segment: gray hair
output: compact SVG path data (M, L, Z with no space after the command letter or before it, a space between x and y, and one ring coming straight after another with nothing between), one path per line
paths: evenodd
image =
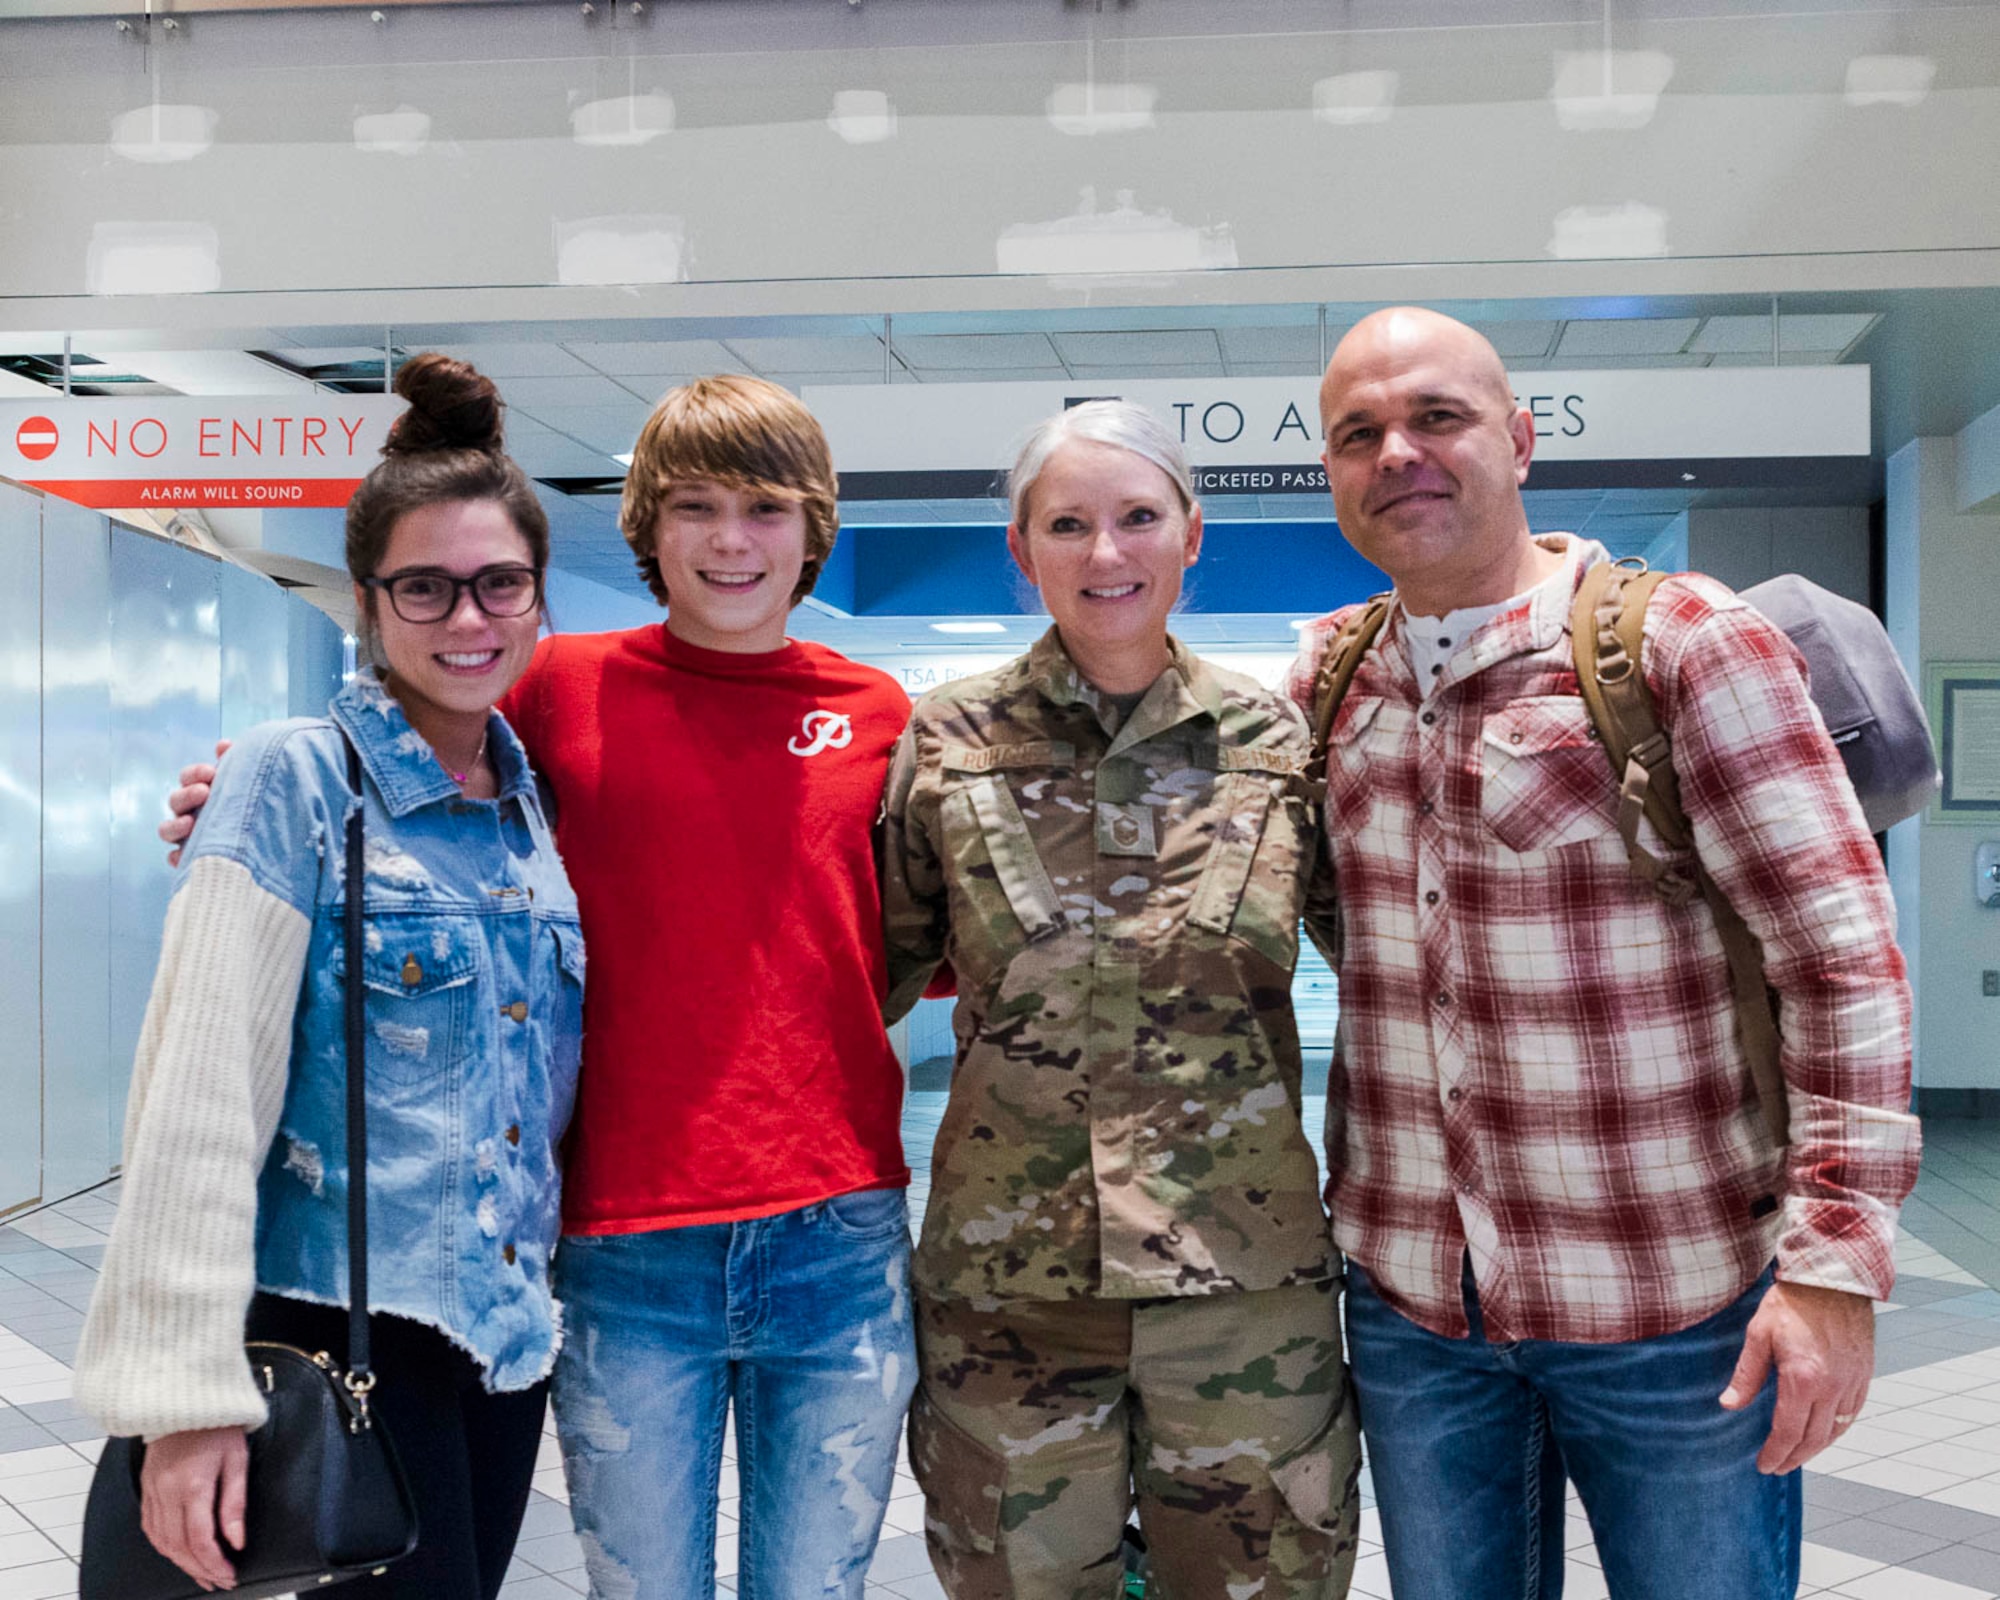
M1025 442L1007 479L1011 521L1018 526L1025 526L1028 493L1056 449L1066 441L1081 440L1125 449L1161 469L1173 483L1184 511L1192 511L1197 500L1184 451L1169 425L1152 409L1123 399L1105 399L1074 406L1038 424Z

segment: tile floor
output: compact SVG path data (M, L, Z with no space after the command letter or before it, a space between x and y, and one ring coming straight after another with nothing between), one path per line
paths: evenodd
M1838 1600L1996 1600L2000 1595L2000 1122L1932 1122L1920 1188L1906 1209L1896 1301L1878 1317L1878 1376L1865 1417L1807 1474L1803 1594ZM47 1600L73 1594L83 1502L98 1438L69 1400L70 1365L116 1201L116 1184L0 1227L0 1600ZM554 1442L549 1437L506 1594L507 1600L566 1600L586 1588ZM875 1600L927 1600L942 1593L928 1569L916 1485L901 1471L868 1588ZM1566 1594L1570 1600L1598 1600L1607 1593L1584 1522L1572 1505ZM943 1095L915 1094L905 1119L920 1208ZM1373 1509L1367 1511L1354 1592L1371 1600L1390 1600ZM735 1570L735 1495L727 1485L718 1555L725 1588Z

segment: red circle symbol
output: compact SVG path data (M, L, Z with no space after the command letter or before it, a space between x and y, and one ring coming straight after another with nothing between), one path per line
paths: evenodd
M46 459L53 454L59 444L59 435L55 422L44 416L33 416L23 421L16 430L15 441L19 453L28 460L38 462Z

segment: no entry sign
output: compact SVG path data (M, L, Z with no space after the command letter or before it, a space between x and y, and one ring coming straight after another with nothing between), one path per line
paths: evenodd
M46 416L37 415L24 418L15 432L15 445L21 457L30 462L40 462L49 458L55 451L59 442L59 432L54 422Z
M342 506L377 459L390 425L405 403L393 396L313 395L293 404L262 396L238 400L181 397L0 402L0 474L93 508Z

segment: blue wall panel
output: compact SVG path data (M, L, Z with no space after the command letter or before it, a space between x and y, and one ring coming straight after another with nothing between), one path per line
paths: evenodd
M836 555L844 562L833 586L822 585L820 597L856 616L983 616L1037 613L1036 595L1007 553L1004 528L992 525L914 524L844 529ZM1188 576L1184 609L1204 613L1320 613L1390 587L1379 570L1355 554L1330 521L1214 523L1206 528L1202 558Z
M40 497L0 484L0 1213L40 1198L40 1046L41 758Z

